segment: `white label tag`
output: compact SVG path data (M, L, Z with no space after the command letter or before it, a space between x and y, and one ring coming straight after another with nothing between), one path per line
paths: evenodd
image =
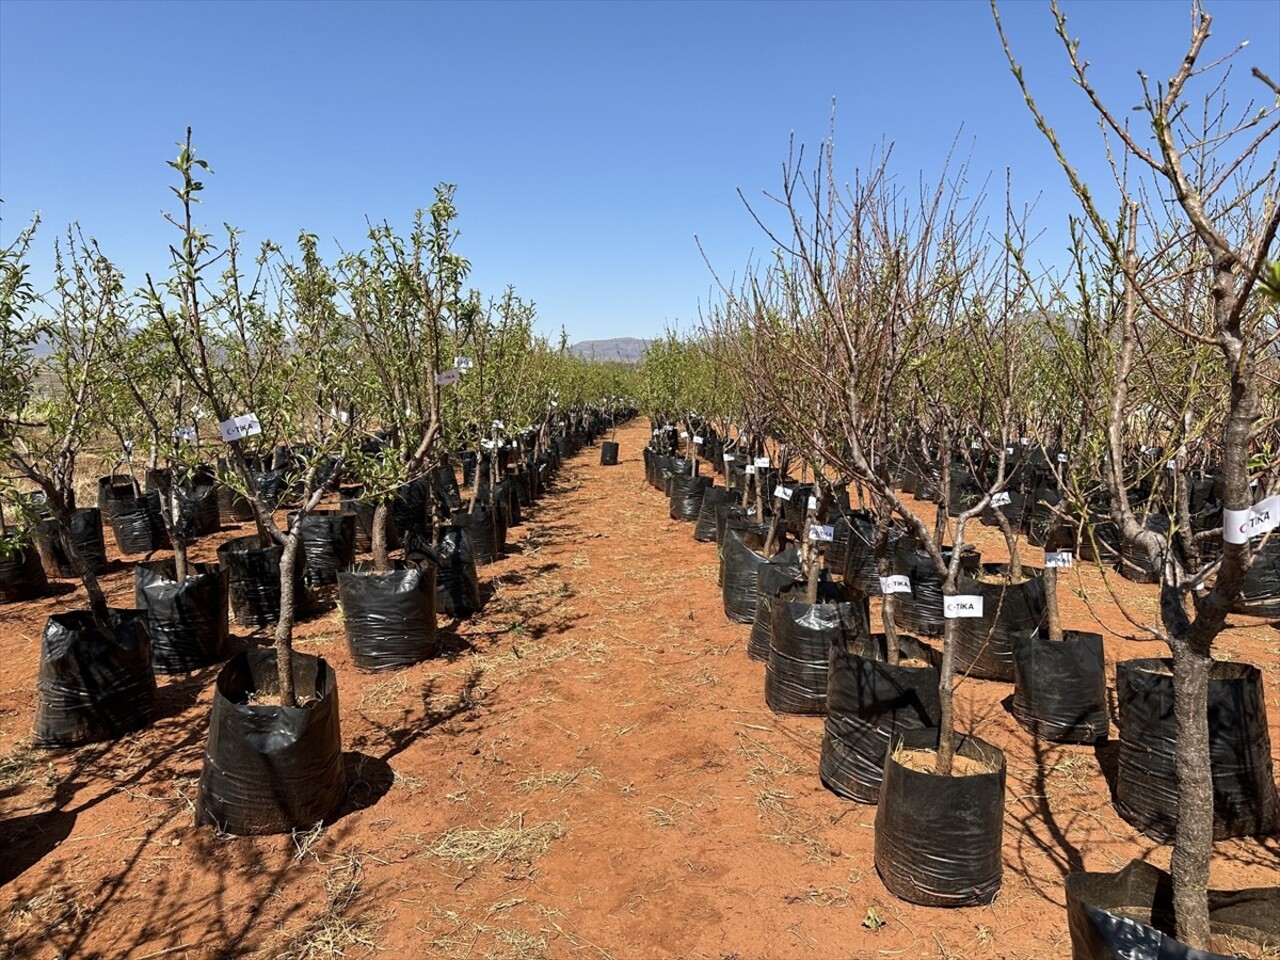
M486 438L481 438L481 446L485 449L494 449L495 445L494 441L490 439Z
M1047 568L1071 568L1073 565L1073 553L1070 551L1050 551L1045 553L1045 559L1044 566Z
M250 413L225 421L219 422L219 428L221 439L225 442L231 442L249 436L261 434L262 430L260 423L255 414Z
M1280 494L1265 499L1245 510L1224 510L1223 529L1223 538L1226 543L1242 544L1254 537L1259 536L1280 526Z
M1068 463L1068 455L1065 453L1059 453L1056 458L1058 463Z
M693 437L693 441L695 445L702 445L704 442L704 438L698 434Z
M1015 447L1006 447L1005 451L1007 456L1013 456L1015 452Z
M818 506L816 497L812 495L808 497L807 510L811 511L815 511Z
M726 453L722 455L722 458L725 463L731 463L734 459L734 455L730 453Z
M944 617L948 619L967 618L981 618L983 614L983 597L976 595L959 595L957 596L944 596Z
M1030 445L1030 438L1026 437L1020 437L1020 444L1024 446Z
M126 455L127 456L131 454L135 443L131 440L124 440L123 443L123 448Z
M774 492L775 497L789 502L793 496L793 491L790 489L783 486L776 486Z
M747 464L745 472L749 475L754 475L756 471L754 464Z
M893 575L886 577L880 577L879 580L882 594L911 593L911 585L909 577L905 575Z
M679 435L681 439L686 439L690 436L687 431L680 431Z
M991 507L999 507L1011 504L1011 495L1007 492L999 492L992 495L990 502Z
M1165 469L1172 471L1176 469L1176 459L1171 459L1165 464Z
M435 380L436 386L446 386L455 384L461 379L461 371L454 369L436 374Z
M178 440L187 441L195 441L197 438L197 428L194 426L178 426L173 433L173 438Z
M770 458L766 457L756 458L753 465L758 468L768 468L771 464Z
M454 363L455 370L462 372L470 371L473 368L474 364L471 359L464 357L456 357Z
M505 425L504 421L500 420L493 420L492 423L492 428L500 430L505 429Z
M809 540L816 542L833 542L834 538L834 528L830 525L811 524L809 528Z
M977 450L981 449L981 443L977 441L972 441L970 444L970 449Z

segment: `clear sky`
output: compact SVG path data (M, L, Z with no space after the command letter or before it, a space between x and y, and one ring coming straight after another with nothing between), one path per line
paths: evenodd
M167 162L189 123L199 152L213 164L200 212L207 227L235 224L254 248L265 237L289 244L303 228L326 240L328 252L362 245L366 216L405 227L439 180L458 184L460 252L473 262L472 283L494 295L509 283L537 303L545 332L566 326L572 340L659 333L665 325L692 323L713 282L694 241L699 237L718 270L731 273L768 246L737 197L776 188L790 133L813 147L826 135L834 99L838 156L847 172L881 141L894 141L897 173L908 180L935 172L957 131L982 177L1012 167L1016 196L1034 200L1047 236L1039 257L1052 261L1062 245L1066 185L1032 123L1003 60L986 0L816 3L656 2L482 3L364 2L0 2L0 240L8 241L37 209L45 220L34 266L38 281L51 276L52 237L76 219L126 271L130 285L165 271L174 231L159 215L173 206ZM1101 85L1125 104L1137 103L1136 69L1161 79L1175 70L1188 34L1189 4L1175 0L1064 0L1065 10ZM1068 79L1046 3L1004 0L1002 16L1037 96L1087 174L1104 178L1092 117ZM1232 89L1262 93L1246 68L1255 65L1280 78L1280 4L1274 0L1210 0L1216 52L1248 39Z

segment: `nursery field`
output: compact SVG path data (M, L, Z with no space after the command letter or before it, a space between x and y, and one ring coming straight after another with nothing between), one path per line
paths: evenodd
M667 499L645 484L641 450L650 437L641 419L619 430L620 466L602 468L595 445L568 461L551 491L512 532L508 557L480 571L488 601L482 613L457 623L441 618L442 655L392 674L361 673L351 662L337 608L298 623L296 649L323 656L337 671L349 798L333 821L291 836L235 838L195 825L193 812L217 667L161 680L157 723L135 735L74 750L42 751L30 746L41 631L49 614L84 604L81 587L0 610L0 958L520 958L1069 958L1062 878L1072 870L1114 871L1137 858L1168 868L1170 850L1143 837L1111 808L1115 746L1069 746L1034 740L1008 713L1009 684L966 679L957 686L957 724L1004 750L1007 762L1003 888L990 905L945 911L914 906L889 895L872 866L874 808L837 798L816 774L823 718L774 715L763 703L763 667L745 656L748 627L726 620L717 583L717 546L693 541L690 524L669 520ZM1110 592L1157 620L1156 591L1080 564L1059 581L1063 623L1104 632L1110 685L1116 661L1166 653L1124 619ZM1280 743L1280 630L1262 621L1234 616L1213 652L1261 667L1272 743ZM1273 884L1280 873L1280 839L1222 841L1214 846L1211 885L1219 890ZM133 572L108 541L113 563L101 582L112 606L132 606ZM1003 559L1000 530L974 524L968 530L987 561ZM212 559L217 542L248 532L231 528L192 546L194 560ZM232 628L243 644L268 643L267 636ZM1040 567L1042 552L1026 545L1023 562Z

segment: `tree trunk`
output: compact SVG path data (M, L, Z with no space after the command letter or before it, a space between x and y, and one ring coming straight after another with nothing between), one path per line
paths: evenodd
M110 620L108 604L96 575L89 570L74 541L69 521L65 512L54 509L54 519L58 534L62 541L64 551L77 575L86 589L91 614L99 626L106 631L110 631Z
M1053 641L1061 641L1063 637L1057 594L1057 569L1046 565L1043 571L1043 578L1046 604L1047 626L1049 639Z
M1023 578L1022 567L1016 539L1008 519L1000 508L992 508L1000 530L1004 538L1009 555L1008 583L1011 585L1021 582Z
M936 772L943 777L951 774L954 755L954 682L955 666L954 653L957 639L958 621L954 618L945 618L944 623L944 633L942 659L939 674L939 741ZM955 586L944 585L944 596L955 596Z
M1213 837L1213 796L1209 745L1208 699L1211 659L1207 652L1197 652L1184 642L1175 642L1173 649L1176 730L1175 769L1178 787L1177 821L1171 866L1177 938L1186 944L1199 949L1208 949L1210 933L1207 896Z
M900 659L894 615L894 604L893 594L884 592L882 587L882 625L886 640L886 656L888 664L897 666ZM889 532L889 518L886 510L882 508L877 518L876 541L874 549L877 573L882 580L892 575L892 564L888 554Z
M295 619L296 603L295 589L296 581L294 576L301 539L301 518L297 518L284 544L280 564L280 586L281 592L280 611L275 633L275 647L277 654L278 678L280 694L280 705L284 707L297 707L292 668L292 631Z
M382 500L377 503L374 513L371 536L371 549L376 571L385 573L391 569L388 546L388 527L390 516L390 505L388 501ZM433 505L431 511L431 521L434 525L434 483L433 485Z

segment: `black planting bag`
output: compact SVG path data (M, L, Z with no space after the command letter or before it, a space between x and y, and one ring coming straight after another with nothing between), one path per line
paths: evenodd
M1240 593L1231 610L1240 614L1271 619L1280 617L1280 530L1272 533L1261 550L1257 551L1252 564L1245 574Z
M933 637L942 636L944 629L942 583L927 552L916 538L903 534L893 545L893 568L895 574L908 576L911 582L911 592L894 595L896 621L907 633ZM961 555L961 578L967 573L974 574L981 568L981 554L966 546ZM951 550L948 546L941 551L944 563L950 564Z
M935 728L940 721L939 676L936 666L891 665L886 662L887 648L884 634L875 634L871 649L860 652L831 647L825 728L820 757L819 773L822 782L838 796L874 805L879 799L888 748L895 735L902 731ZM900 634L897 639L901 658L930 663L934 652L922 647L915 638Z
M75 611L49 616L42 637L34 731L35 745L45 747L69 746L114 738L150 725L156 694L156 686L144 613L136 610L110 609L109 616L110 632L102 630L88 611Z
M476 509L471 513L460 511L453 514L452 521L454 526L465 528L470 535L473 561L476 565L485 565L502 558L497 519L493 511L484 506L477 505Z
M764 535L760 533L735 530L726 531L723 543L721 562L722 593L725 615L730 619L740 623L751 623L755 616L757 581L758 569L768 561L756 549L763 546Z
M339 510L314 510L300 519L295 513L289 516L289 524L301 523L300 538L306 561L305 581L310 587L336 584L338 572L347 568L354 562L355 548L355 515Z
M1044 623L1046 612L1043 578L1039 570L1023 566L1023 573L1030 578L1019 584L962 579L959 588L960 594L974 594L983 597L983 617L961 618L958 622L955 654L957 671L977 678L1010 682L1014 680L1014 646L1017 641L1032 636ZM998 579L1008 572L1007 564L983 564L981 573Z
M892 894L913 903L941 908L989 904L1000 889L1002 866L1002 838L1006 766L1001 750L975 737L956 735L956 755L978 760L993 771L964 776L944 776L910 769L894 759L895 748L935 749L938 743L938 730L903 730L889 746L876 816L874 859L877 871Z
M1273 834L1280 826L1280 810L1274 777L1263 687L1259 670L1248 664L1219 661L1212 663L1209 690L1209 744L1213 786L1214 840ZM1161 843L1171 842L1176 831L1178 794L1174 760L1176 741L1172 661L1152 658L1117 663L1116 688L1119 711L1119 770L1116 788L1116 807L1121 816L1138 830Z
M792 599L784 595L771 605L771 640L764 681L765 704L776 713L820 715L825 714L829 671L829 650L834 647L865 653L872 652L867 599L825 599L823 594L836 595L843 593L835 584L820 584L819 603L809 604L803 600L803 585L793 588L801 599Z
M1137 859L1115 873L1070 873L1065 880L1067 917L1072 946L1072 960L1232 960L1225 955L1191 948L1176 940L1172 877L1167 872ZM1262 944L1280 942L1280 888L1271 887L1225 891L1207 890L1210 929L1214 935L1229 936Z
M278 705L277 651L273 648L254 648L234 656L220 672L216 684L196 812L196 825L210 825L236 835L278 834L309 827L330 817L343 803L347 785L342 756L336 677L323 658L294 652L292 662L296 696L300 706L287 708Z
M435 564L436 609L441 615L462 618L481 611L482 603L470 529L458 526L447 525L438 527L434 547L425 538L416 535L406 538L406 561L420 565Z
M377 671L399 668L419 662L433 655L436 649L436 590L434 565L413 568L400 563L395 570L382 572L374 570L372 564L361 564L357 570L339 572L338 585L345 632L353 663L362 670Z
M0 556L0 603L16 602L38 598L47 592L48 581L37 549L33 543L17 546L10 553Z
M713 482L713 478L695 477L673 477L670 486L670 503L669 516L674 520L693 522L698 519L704 492Z
M135 569L135 600L137 608L145 613L151 644L152 665L158 674L173 674L189 672L224 660L230 653L228 614L229 590L227 573L217 564L193 564L185 583L176 582L176 566L172 558L136 564Z
M217 550L218 561L227 574L232 615L237 624L253 627L265 626L279 621L281 601L281 564L283 548L276 544L263 547L257 534L225 541ZM309 607L309 598L304 585L305 553L299 544L295 566L295 609L299 614Z
M618 443L610 441L604 441L601 445L601 451L600 464L604 466L618 465L619 447Z
M107 560L101 513L97 508L82 508L71 512L68 523L72 541L82 561L91 573L99 573L107 567ZM51 519L43 519L36 524L33 530L33 537L47 576L51 578L70 579L78 576L71 562L70 557L56 522Z
M768 660L772 630L772 604L779 594L794 584L799 574L799 552L795 545L790 545L758 568L756 605L747 647L747 654L750 659L764 662Z
M716 510L719 505L727 502L732 495L730 491L722 487L710 486L704 490L693 535L695 540L702 542L716 542Z
M1023 727L1037 737L1060 743L1095 743L1108 738L1104 650L1102 634L1065 630L1061 641L1051 641L1045 631L1014 640L1013 656L1015 689L1011 712Z

